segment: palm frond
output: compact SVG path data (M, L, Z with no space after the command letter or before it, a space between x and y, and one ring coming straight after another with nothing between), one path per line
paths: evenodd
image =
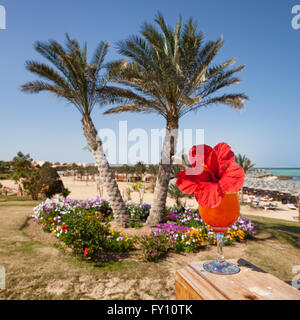
M27 61L25 64L26 69L31 72L36 74L40 77L47 79L53 82L59 86L66 89L70 87L63 77L52 68L49 66L45 64L32 61Z
M54 40L50 40L47 42L36 42L34 46L35 50L43 56L52 65L34 61L26 61L26 69L44 79L44 81L36 81L30 82L22 86L22 91L30 93L38 93L42 91L47 91L74 104L75 106L83 115L91 113L96 103L100 101L99 93L105 86L107 82L108 76L101 73L101 71L108 47L108 43L102 42L98 45L92 60L91 64L87 64L87 45L86 43L81 47L77 39L71 39L67 33L66 38L65 47Z
M243 155L239 154L235 156L235 162L239 164L244 170L245 174L256 166L252 163L250 159L245 156L247 155Z
M219 97L215 97L207 100L205 101L205 105L216 104L220 103L228 105L234 108L235 109L239 110L243 107L244 103L245 100L249 98L244 94L240 93L242 94L225 94Z
M96 49L90 64L92 65L96 65L97 66L97 70L99 70L103 63L108 51L109 45L109 44L110 43L101 41L98 45Z
M154 111L155 110L151 107L147 107L141 104L137 103L133 104L130 104L116 107L109 109L104 112L104 114L116 114L126 112L134 112L149 113L153 113ZM160 112L158 110L156 113L160 114Z
M153 112L162 114L167 119L172 119L176 121L185 114L201 107L217 103L227 104L235 109L240 109L244 106L244 102L247 98L246 94L232 93L217 95L220 90L240 82L240 78L235 76L245 66L231 67L237 59L228 59L224 63L213 65L213 61L223 46L224 42L222 37L214 41L203 42L203 32L197 30L197 23L191 18L183 25L180 17L174 29L168 25L159 11L155 19L156 25L144 23L141 29L141 35L128 37L128 39L117 43L118 52L123 55L126 60L113 62L107 66L111 81L133 92L135 96L119 91L106 101L115 105L117 112L133 112L135 108L140 107L142 112L153 110ZM147 100L148 105L142 99ZM108 113L112 113L112 107Z

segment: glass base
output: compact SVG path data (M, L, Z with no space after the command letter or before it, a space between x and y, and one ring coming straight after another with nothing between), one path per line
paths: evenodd
M218 274L225 274L229 275L238 273L240 270L241 269L237 266L226 261L222 262L213 261L208 263L203 264L204 270L211 273Z

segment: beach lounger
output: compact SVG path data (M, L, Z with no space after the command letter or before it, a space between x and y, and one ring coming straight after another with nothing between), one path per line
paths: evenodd
M258 208L262 207L260 206L259 203L253 203L253 207Z
M270 203L272 202L269 203L262 206L265 210L269 210L267 209L272 210L276 210L277 208L277 203Z

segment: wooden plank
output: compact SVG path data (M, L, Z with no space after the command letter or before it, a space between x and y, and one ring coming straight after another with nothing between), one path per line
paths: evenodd
M237 264L241 271L234 275L220 275L207 272L203 269L203 262L193 262L185 268L178 271L177 274L178 282L177 286L179 289L178 297L189 297L189 299L220 300L287 300L300 300L300 292L283 281L242 259L235 259L227 261ZM189 289L194 292L189 294Z
M260 297L257 295L252 293L247 287L242 285L239 281L236 281L232 275L223 275L213 274L208 272L203 269L203 263L195 262L189 265L208 283L215 288L215 290L219 291L221 294L226 296L228 300L260 300ZM234 261L229 261L232 262Z
M197 300L226 300L226 297L218 292L212 287L207 285L207 284L204 279L203 279L197 274L187 267L187 268L179 270L176 275L178 280L184 288L188 287L188 290L196 291L197 295L196 301ZM183 295L182 300L184 300L184 296ZM184 294L187 295L189 294ZM193 300L195 299L190 299Z
M179 276L178 276L176 280L175 280L176 300L203 300L203 298L192 288L189 285L186 281Z
M241 265L241 276L235 277L240 283L249 288L252 293L260 296L261 300L300 300L300 291L299 291L283 281L279 279L273 275L262 270L242 259L237 259L236 263Z

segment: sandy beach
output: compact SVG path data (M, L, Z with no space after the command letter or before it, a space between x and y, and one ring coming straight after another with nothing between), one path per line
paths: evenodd
M296 219L299 215L297 210L293 210L289 209L287 205L284 205L280 202L278 202L278 208L275 210L265 210L263 209L250 207L249 205L242 205L241 210L241 214L249 215L266 217L291 221L296 221ZM66 188L68 188L71 192L69 198L77 199L81 199L94 198L101 195L97 192L97 183L92 181L87 182L83 181L75 181L73 177L62 177L63 182ZM122 195L125 200L127 200L125 189L132 186L132 183L122 182L118 182L119 187ZM149 190L147 190L144 195L143 199L143 203L152 204L153 200L153 193ZM186 198L181 201L186 204L186 206L193 208L197 208L198 205L195 199L190 199ZM5 186L17 190L17 185L11 180L2 180L1 182L3 186ZM137 203L139 202L139 194L136 192L131 192L131 200ZM168 196L167 203L168 206L174 206L175 201ZM105 192L101 196L104 198L108 198ZM151 185L146 183L145 183L145 189ZM244 195L244 200L248 199L248 195Z

